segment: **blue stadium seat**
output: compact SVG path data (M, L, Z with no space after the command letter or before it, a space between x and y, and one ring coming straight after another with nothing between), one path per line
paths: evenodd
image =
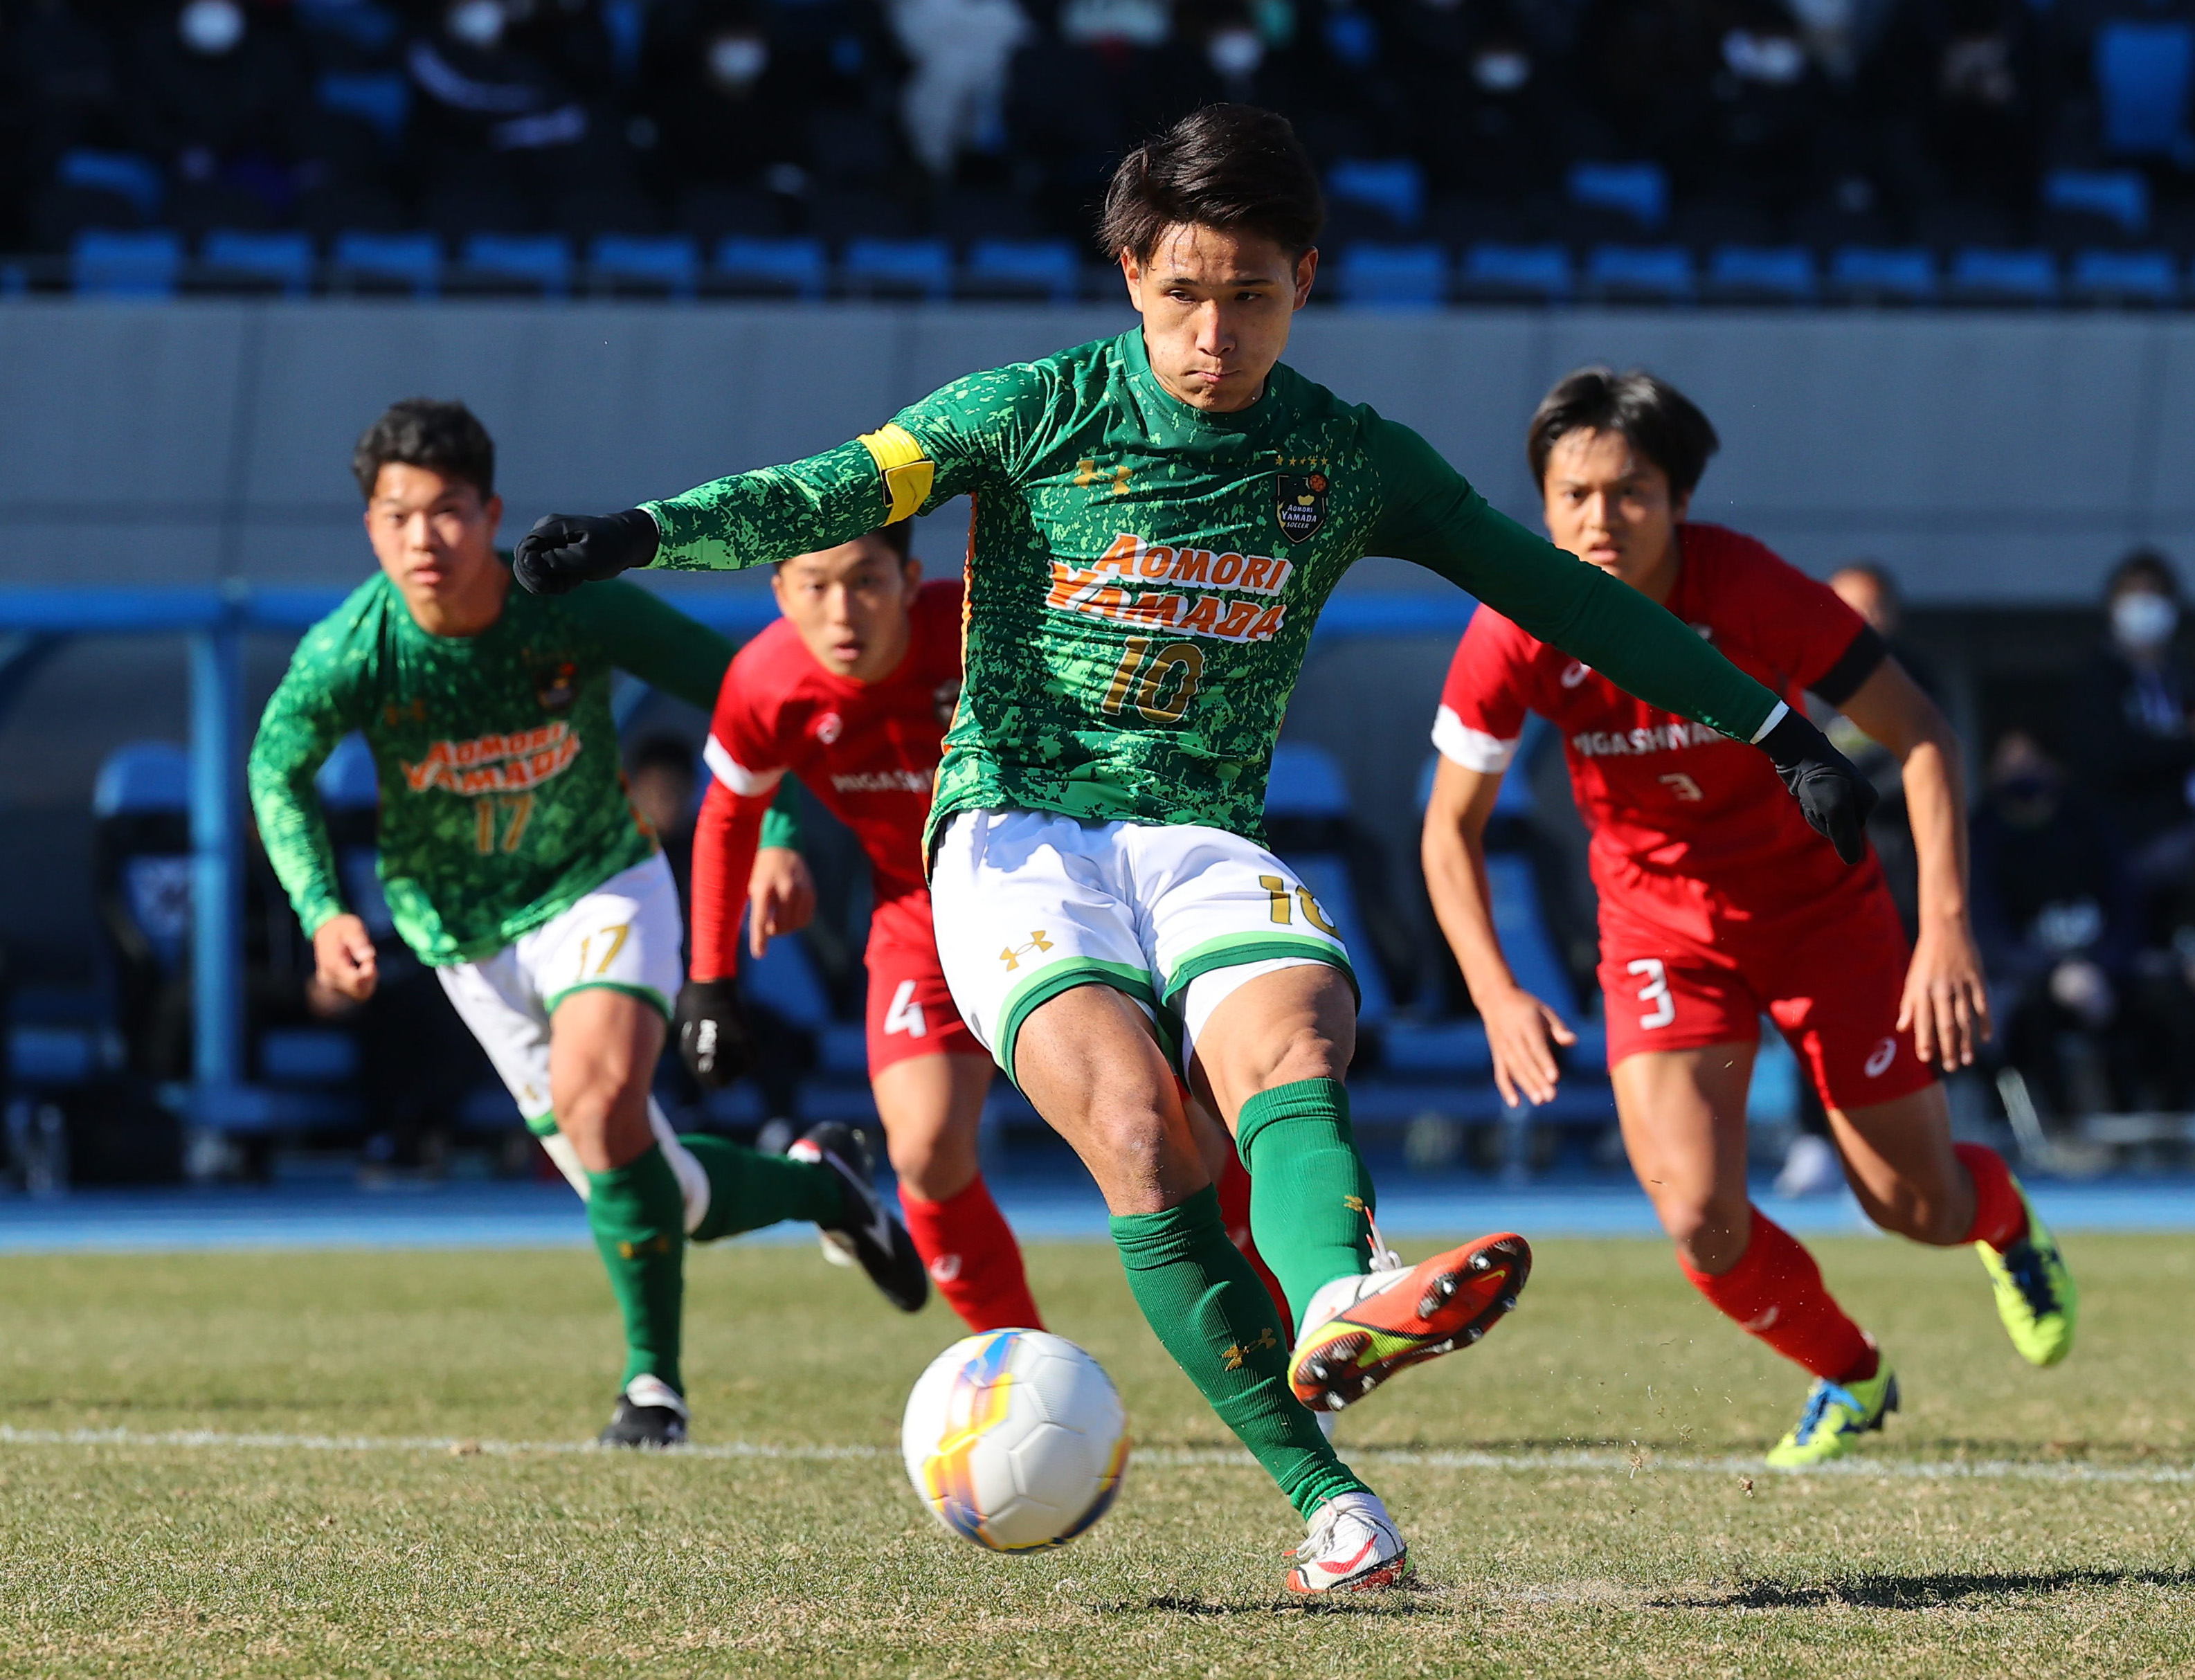
M298 0L296 8L301 22L314 32L332 36L368 55L377 55L395 43L404 25L395 13L372 0Z
M2059 295L2059 279L2055 260L2049 251L2040 249L2000 250L1968 246L1954 253L1948 274L1948 290L1956 299L1969 303L2046 305L2055 302Z
M1845 299L1856 302L1917 303L1933 302L1938 296L1937 267L1933 256L1923 247L1893 248L1849 245L1837 248L1831 255L1829 276L1830 289Z
M936 239L897 239L861 238L849 240L843 252L838 273L842 286L849 296L913 297L940 302L949 294L953 273L952 256L945 241Z
M2054 169L2044 175L2040 198L2045 210L2074 213L2113 222L2126 236L2139 237L2147 230L2150 216L2150 192L2147 179L2137 170Z
M259 1075L268 1082L283 1085L343 1085L356 1079L360 1069L360 1052L356 1038L348 1032L327 1028L291 1027L270 1029L259 1036L256 1047Z
M292 298L306 296L311 287L316 260L309 236L301 232L254 232L220 228L208 233L200 243L199 259L210 278L266 285Z
M1360 991L1359 1021L1376 1027L1391 1013L1392 998L1346 857L1339 849L1319 845L1288 848L1281 852L1338 932L1349 952ZM1352 808L1345 780L1334 757L1322 748L1284 741L1275 747L1265 814L1269 824L1282 833L1290 823L1315 834L1324 829L1338 830L1351 819Z
M190 782L188 755L181 746L167 741L141 741L120 746L102 764L95 779L91 810L95 819L187 811L189 804Z
M1069 240L988 238L976 240L970 246L958 276L958 290L965 296L977 297L1036 297L1055 303L1072 303L1079 295L1081 266L1074 246Z
M165 194L165 181L158 167L149 159L136 153L78 148L64 152L56 163L54 178L60 185L111 194L131 202L140 217L148 219L158 212Z
M120 912L135 929L157 970L171 975L181 969L189 929L193 875L187 828L190 797L190 763L184 748L173 743L156 740L131 743L117 749L102 764L95 780L92 804L93 818L105 829L129 829L139 837L115 852L112 887ZM150 837L164 832L166 843L155 843Z
M659 291L672 297L687 298L696 294L700 270L700 255L693 239L683 236L641 236L610 233L597 237L590 250L589 264L596 286L610 290L643 289Z
M2181 278L2173 256L2166 251L2085 249L2074 254L2067 281L2067 294L2079 301L2104 303L2139 303L2162 306L2178 302L2183 295Z
M772 940L764 956L758 960L743 955L739 971L743 995L752 1001L768 1008L791 1026L809 1032L821 1033L832 1021L828 996L804 941L798 935Z
M1396 158L1380 159L1343 159L1330 166L1325 182L1328 198L1377 210L1399 230L1414 229L1423 216L1425 204L1425 183L1422 166L1414 158Z
M391 148L400 141L410 111L411 92L409 81L396 71L382 72L330 72L323 74L318 84L318 101L325 109L358 119L373 128ZM371 8L352 7L349 10L367 10Z
M1715 247L1709 258L1707 284L1708 294L1723 300L1802 303L1813 302L1818 296L1818 279L1813 252L1802 246L1769 247L1725 245Z
M337 234L331 250L331 268L333 273L355 285L361 281L408 289L419 297L431 297L439 291L442 272L442 253L439 238L429 233L387 233L351 230Z
M72 261L73 286L78 294L115 297L166 297L176 293L182 267L183 250L181 237L170 229L128 233L92 229L77 235Z
M1637 246L1623 245L1597 245L1588 255L1583 282L1587 293L1604 299L1635 302L1685 302L1697 296L1697 282L1691 253L1682 245Z
M712 288L742 294L792 295L807 300L822 297L827 276L827 262L821 241L807 238L763 238L733 236L722 240L717 247L711 279Z
M1582 207L1612 212L1629 217L1644 232L1657 230L1668 216L1670 189L1667 171L1657 163L1643 161L1630 163L1581 163L1573 165L1566 181L1570 201Z
M1466 249L1455 281L1460 294L1486 301L1550 302L1565 300L1572 295L1576 284L1571 256L1566 247L1558 244L1519 245L1494 241L1477 241Z
M2094 41L2093 78L2102 103L2104 137L2110 150L2121 155L2183 157L2189 142L2186 118L2192 86L2195 86L2195 26L2184 20L2136 21L2108 20L2098 28Z
M478 233L467 236L462 249L462 263L470 278L476 282L532 287L545 296L562 296L570 290L573 262L569 243L559 235Z
M1357 242L1345 247L1335 263L1337 291L1342 301L1353 306L1394 308L1432 308L1446 302L1449 265L1443 249L1436 244L1390 245Z

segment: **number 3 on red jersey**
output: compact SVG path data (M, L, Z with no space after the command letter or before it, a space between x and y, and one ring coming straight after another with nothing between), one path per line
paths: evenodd
M1668 1027L1676 1017L1675 1000L1670 991L1663 961L1654 958L1639 958L1628 963L1628 973L1644 979L1636 996L1640 1003L1653 1004L1652 1010L1640 1015L1639 1025L1644 1030Z

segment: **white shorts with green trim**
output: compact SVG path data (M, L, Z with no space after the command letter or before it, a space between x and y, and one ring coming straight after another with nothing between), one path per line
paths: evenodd
M584 1200L588 1182L568 1142L558 1134L551 1110L550 1053L551 1018L557 1005L573 992L592 988L614 989L642 998L669 1018L683 976L683 923L675 881L660 854L612 877L558 915L484 961L441 967L435 971L457 1011L483 1048L529 1126ZM677 1141L668 1122L650 1098L650 1123L686 1193L688 1230L697 1225L708 1203L706 1174Z
M1016 1035L1038 1005L1080 984L1104 983L1133 999L1150 1015L1170 1053L1185 1066L1197 1033L1219 1001L1243 981L1276 968L1316 962L1339 969L1356 987L1347 954L1337 931L1299 877L1266 849L1213 826L1084 821L1051 812L984 810L951 817L938 843L930 878L935 923L942 969L963 1019L1011 1079Z

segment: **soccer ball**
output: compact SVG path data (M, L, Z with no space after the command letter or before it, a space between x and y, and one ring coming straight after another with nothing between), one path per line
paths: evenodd
M977 1334L954 1343L931 1362L910 1394L902 1424L902 1453L907 1473L919 1496L944 1526L975 1544L996 1551L1021 1551L1060 1545L1097 1522L1118 1493L1129 1451L1122 1407L1111 1380L1094 1359L1071 1342L1044 1332L1015 1329Z

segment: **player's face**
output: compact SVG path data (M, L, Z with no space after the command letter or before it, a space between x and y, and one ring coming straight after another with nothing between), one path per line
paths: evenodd
M1678 550L1675 526L1684 518L1688 498L1673 497L1667 475L1618 432L1576 430L1559 437L1549 454L1543 486L1545 521L1554 544L1662 600L1674 581Z
M1268 375L1285 348L1293 314L1308 300L1316 265L1316 250L1293 262L1276 243L1263 237L1182 223L1161 235L1147 264L1125 251L1121 259L1131 299L1143 318L1144 341L1154 372L1169 392L1194 408L1230 413L1247 407L1262 394Z
M794 557L778 567L772 584L780 607L814 658L833 674L859 682L874 682L891 674L904 656L912 636L909 611L920 577L919 561L903 561L881 539L866 537L834 549Z
M499 613L510 578L495 557L494 540L502 509L500 498L481 498L475 486L423 467L390 462L381 466L366 513L366 526L377 559L423 628L435 634L472 634L491 624Z

